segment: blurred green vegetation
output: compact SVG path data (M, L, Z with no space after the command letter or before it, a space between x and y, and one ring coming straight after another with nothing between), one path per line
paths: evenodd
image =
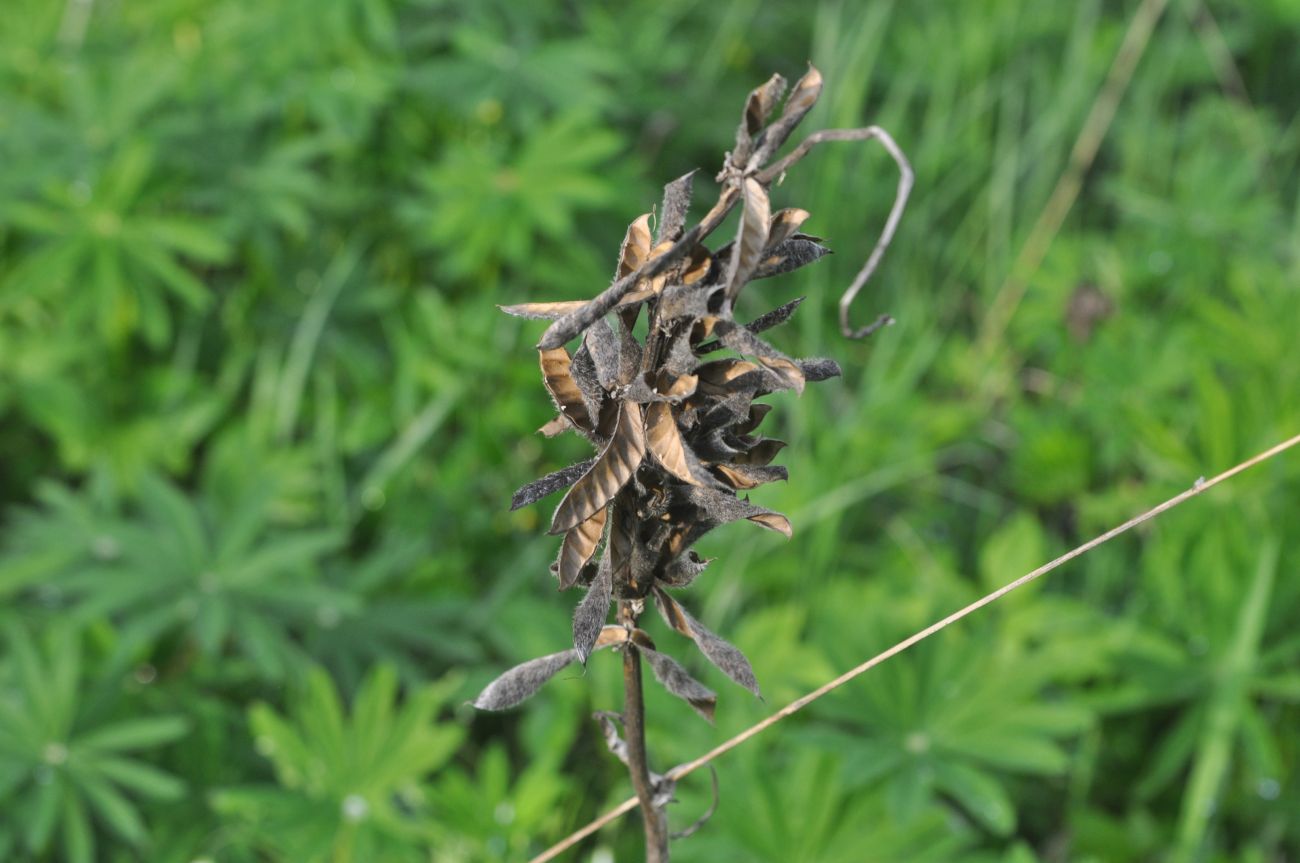
M538 507L507 513L511 490L582 455L580 444L533 434L551 414L531 350L541 327L501 316L494 304L591 296L607 282L626 223L658 201L658 185L694 167L717 169L749 87L816 62L828 85L806 128L884 124L911 156L919 180L899 236L855 314L891 311L900 323L859 344L839 339L832 310L887 212L895 175L883 152L836 145L819 150L773 194L773 206L800 205L839 254L746 297L755 314L798 294L811 298L778 341L791 354L836 356L845 378L774 401L792 480L755 498L792 516L795 540L737 526L710 537L703 551L718 558L690 597L697 615L751 656L766 704L698 669L723 695L715 728L660 691L649 691L649 749L661 769L689 757L969 599L1300 428L1300 205L1300 3L1211 4L1221 31L1194 1L1172 3L1157 27L1075 206L1003 330L987 313L1056 181L1138 3L1085 0L1077 4L699 0L584 4L495 0L154 0L5 0L0 19L0 859L24 861L498 861L537 852L629 792L589 713L621 703L615 662L560 676L521 712L475 716L463 702L506 666L567 645L571 598L556 596L546 569L556 550ZM679 861L1279 861L1300 859L1300 461L1290 455L1243 476L906 653L721 761L718 815L674 852ZM587 842L573 859L637 859L639 826L633 818ZM683 827L708 805L708 779L685 781L671 818Z

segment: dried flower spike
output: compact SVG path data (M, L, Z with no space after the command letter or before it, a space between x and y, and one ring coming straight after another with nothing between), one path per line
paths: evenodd
M786 443L755 434L770 408L756 399L841 374L834 360L790 358L758 335L791 319L802 297L741 325L732 313L747 283L811 265L829 252L820 238L799 232L811 214L799 208L771 210L770 189L816 145L826 141L880 141L901 170L897 194L881 237L839 305L844 335L861 338L889 318L855 331L848 322L848 308L892 238L912 184L911 168L889 135L877 127L813 133L782 159L771 160L820 95L822 75L812 66L791 90L778 117L769 121L787 87L778 74L752 92L746 102L734 144L718 175L720 197L700 222L686 230L695 171L666 185L657 235L652 235L650 214L639 216L625 231L611 285L592 300L504 306L510 315L552 321L538 345L543 381L559 414L541 430L549 436L570 429L586 437L598 451L594 458L542 477L515 492L512 509L567 488L552 518L550 533L564 535L554 571L561 590L580 584L587 589L573 616L573 649L523 663L491 683L474 703L482 709L505 709L521 702L572 661L584 663L598 647L611 646L623 653L627 701L622 720L629 740L619 740L607 718L602 720L610 745L629 766L646 821L648 860L667 860L665 795L657 792L645 759L639 662L644 657L659 682L711 722L717 697L636 626L649 601L673 630L692 640L704 656L736 683L759 695L755 672L742 652L703 626L667 591L691 585L708 564L691 547L715 526L743 519L791 537L788 518L751 503L739 494L788 476L785 468L770 463ZM735 240L711 251L705 241L738 203L742 211ZM643 342L633 332L643 313L647 324ZM611 605L617 603L617 625L606 625Z

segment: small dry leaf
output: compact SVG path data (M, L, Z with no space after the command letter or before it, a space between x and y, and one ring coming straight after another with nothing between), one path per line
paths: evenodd
M751 333L757 334L782 324L789 320L800 305L805 301L806 297L801 296L750 322L746 327Z
M601 385L594 358L584 342L573 355L570 365L569 373L580 392L588 416L597 421L597 427L594 434L590 430L579 428L578 430L590 438L604 440L608 433L608 428L601 428L606 409L616 409L616 404L613 399L608 398L606 391Z
M780 389L792 388L802 394L805 381L801 368L791 359L755 335L749 329L724 320L718 324L719 337L723 345L739 353L756 357L763 366L773 374Z
M579 309L586 304L585 300L541 303L528 303L498 306L503 312L513 316L528 319L554 320Z
M609 530L609 535L601 565L609 567L615 582L621 586L627 582L633 547L633 538L632 533L633 519L628 506L615 506Z
M539 350L548 350L560 347L619 305L633 292L636 282L633 273L619 279L595 298L554 320L544 333L538 344ZM647 269L654 269L660 266L666 268L673 262L667 257L650 265Z
M664 191L663 202L658 227L657 238L658 242L678 240L683 232L692 196L693 179L698 170L692 170L666 185Z
M568 314L578 312L588 305L590 301L576 300L541 303L528 303L497 306L500 310L514 317L537 320L556 320ZM612 308L616 309L633 307L644 302L654 295L649 291L634 291L623 296Z
M621 248L616 277L620 279L634 272L648 261L652 241L652 237L649 225L652 214L646 213L634 220L628 228Z
M797 309L804 301L806 297L799 297L765 314L745 325L745 329L751 333L757 334L782 324L789 320ZM724 347L721 341L714 341L697 347L696 352L700 355L720 350Z
M554 437L567 430L573 426L562 414L555 417L538 429L538 433L548 438Z
M786 442L771 438L758 441L748 449L733 458L733 463L746 465L761 466L769 464L776 455L787 446Z
M788 470L783 466L754 466L739 464L719 464L714 467L732 488L740 490L748 490L773 481L784 481L788 479Z
M656 649L654 642L646 632L638 628L629 629L627 626L610 624L603 627L595 645L595 651L608 647L618 647L631 641L640 646Z
M631 639L631 631L626 627L618 625L607 625L602 628L594 646L596 650L606 647L622 645Z
M653 294L657 296L661 293L668 282L671 272L665 272L647 280L645 287ZM651 249L648 260L652 260L665 254L672 248L673 242L665 241Z
M758 403L752 405L749 409L748 415L745 421L735 427L736 434L748 434L757 428L768 413L772 410L772 405L763 403Z
M557 407L576 427L589 431L594 428L592 420L588 413L582 392L570 373L572 360L566 348L560 347L554 349L539 351L540 364L545 385Z
M768 117L785 92L787 83L781 75L773 74L769 80L751 92L746 102L744 120L747 131L751 136L759 133L765 124Z
M622 722L620 715L606 711L597 711L593 715L600 725L609 751L613 754L624 764L628 764L628 755L626 742L621 738L615 725L615 720Z
M754 137L760 133L768 115L785 90L786 83L783 77L775 73L767 82L752 91L748 96L740 124L737 129L735 148L729 156L729 163L737 167L744 166L749 159L754 149Z
M717 698L715 693L693 678L686 669L670 657L655 650L639 647L640 651L650 665L657 681L671 693L688 702L693 709L709 722L713 722Z
M817 261L831 253L830 249L810 238L800 235L796 235L773 248L764 251L749 278L755 280L768 278L790 272Z
M787 517L779 513L773 512L766 512L748 516L747 519L769 529L783 534L787 539L792 538L792 527Z
M725 429L714 427L720 422L711 415L722 412L722 408L717 407L699 423L707 432L703 434L697 433L692 436L692 448L705 462L728 462L743 451L732 444L731 436Z
M564 668L579 658L578 650L570 649L525 662L507 671L490 683L473 702L473 706L481 710L500 711L516 706L536 693L540 687Z
M699 385L723 389L727 387L743 375L758 371L758 366L753 363L743 360L729 358L714 361L698 366L696 370Z
M807 382L816 382L843 375L838 363L832 359L822 358L812 358L799 361L799 365Z
M692 549L684 554L678 554L668 565L661 576L659 581L674 587L684 587L689 585L699 576L712 560L703 558Z
M588 472L579 478L559 505L553 518L550 533L558 534L568 530L587 520L606 505L627 482L643 460L646 450L642 411L636 402L624 402L621 406L616 427L609 443Z
M600 725L608 750L623 763L628 765L628 751L626 742L621 739L615 723L623 723L622 715L608 711L596 711L593 715ZM652 804L657 808L661 809L674 800L675 782L653 771L648 771L650 783L653 790ZM716 770L715 772L715 798L716 796ZM676 833L672 838L680 838Z
M727 277L725 284L727 298L733 301L761 263L767 242L770 208L767 192L759 182L751 177L745 179L743 187L744 206L736 240L729 262Z
M558 566L559 590L563 591L574 585L579 579L582 569L593 556L603 534L608 512L607 508L602 508L589 518L567 531L559 553Z
M791 133L817 101L822 89L822 77L819 71L810 64L808 71L795 85L787 99L781 115L767 130L762 144L753 161L759 165L766 164L771 157L785 142Z
M784 208L772 214L770 224L766 249L770 250L779 245L794 235L798 229L811 215L808 211L798 208Z
M625 386L631 383L640 369L643 357L643 349L633 333L633 327L635 323L635 316L630 319L620 318L618 337L619 335L618 367L616 379L619 386Z
M693 639L699 648L712 663L736 683L748 689L756 696L761 695L751 664L740 650L706 628L672 597L661 589L656 588L654 593L657 607L665 621L679 632Z
M620 349L619 339L616 335L606 319L602 318L595 321L584 333L583 343L590 353L594 364L598 381L603 389L610 390L616 385L618 373Z
M697 318L692 326L690 334L690 342L697 344L713 334L714 329L720 318L714 315L706 315Z
M675 375L665 369L660 371L654 387L655 393L674 401L680 400L693 395L698 385L698 376L691 374Z
M776 389L794 389L797 393L802 394L806 382L801 368L793 360L783 357L759 357L760 363L776 377Z
M510 510L513 511L530 504L561 489L569 487L591 467L595 460L589 459L554 472L527 484L516 491L512 497Z
M712 272L713 257L704 246L696 246L682 265L681 283L686 286L697 284Z
M673 475L684 482L698 486L700 482L695 476L691 468L691 459L678 429L671 405L666 402L658 402L648 406L646 410L646 426L648 449L660 464Z
M783 109L782 120L794 116L796 124L815 105L819 98L823 85L823 80L820 72L810 64L807 72L796 83Z
M789 522L784 516L751 503L726 492L710 488L692 487L686 490L688 498L702 515L691 528L692 541L702 535L714 526L741 519L748 519L769 529L782 533L788 537L792 535Z
M596 645L604 627L612 598L612 582L610 568L606 565L602 564L587 591L586 595L576 608L573 620L574 651L578 660L584 665Z

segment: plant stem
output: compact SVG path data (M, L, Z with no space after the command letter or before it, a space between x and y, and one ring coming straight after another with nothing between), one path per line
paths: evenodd
M644 820L647 863L669 863L667 822L662 811L654 805L654 791L650 781L644 734L644 704L642 686L640 655L633 645L629 644L623 650L625 697L623 721L627 747L628 767Z

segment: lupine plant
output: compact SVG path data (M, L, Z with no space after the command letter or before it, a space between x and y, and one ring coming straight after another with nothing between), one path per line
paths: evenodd
M822 75L811 67L790 92L779 115L771 118L788 85L778 74L749 94L732 149L719 172L720 197L698 224L686 229L695 171L667 184L660 212L640 215L625 232L612 285L592 300L505 306L510 315L553 321L538 344L542 378L559 414L539 431L550 437L570 430L586 437L598 451L595 457L547 475L516 491L511 508L520 508L567 487L551 521L550 533L564 537L553 570L561 590L581 585L586 591L573 616L573 647L517 665L488 685L473 704L485 710L515 707L568 665L608 646L623 655L625 702L622 714L597 713L608 747L628 768L643 811L648 861L667 861L669 834L665 809L673 794L673 781L650 770L645 750L641 663L644 658L657 681L711 722L717 695L666 653L638 623L651 603L670 628L687 637L731 680L759 696L757 679L745 654L699 622L671 592L691 585L709 564L692 546L716 526L742 519L791 537L789 519L740 495L771 481L788 479L786 468L771 463L786 443L757 433L771 407L758 399L841 374L833 359L792 359L759 337L762 332L790 320L803 298L795 299L742 325L733 317L737 302L748 282L791 272L828 254L820 238L800 232L807 210L771 208L771 188L819 142L880 140L898 164L901 177L895 202L880 240L840 304L844 335L861 338L890 320L887 315L856 331L849 325L848 306L874 269L894 232L912 182L908 163L887 133L877 127L816 132L781 159L775 155L821 94ZM742 207L736 240L711 250L704 242L737 204ZM639 339L638 321L644 309L645 329Z

